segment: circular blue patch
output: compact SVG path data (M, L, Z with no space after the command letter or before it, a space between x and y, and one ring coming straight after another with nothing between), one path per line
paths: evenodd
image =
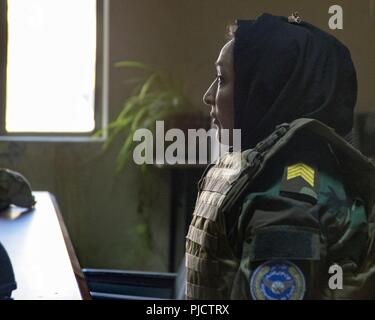
M251 295L254 300L302 300L305 293L305 280L302 272L296 265L289 261L283 260L272 260L264 263L257 267L250 280L250 289Z

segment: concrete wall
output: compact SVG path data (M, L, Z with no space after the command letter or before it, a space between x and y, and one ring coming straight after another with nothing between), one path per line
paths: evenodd
M135 59L167 68L186 80L193 100L198 105L202 105L201 97L215 73L213 64L224 41L225 26L237 18L254 18L263 11L285 16L297 10L304 19L328 31L328 8L330 4L342 4L344 11L344 30L329 31L348 45L358 70L359 88L358 111L375 110L375 91L373 87L375 75L375 26L370 20L369 1L304 1L197 0L111 0L111 32L110 55L111 64L110 85L110 115L112 119L119 111L119 106L130 90L124 85L127 75L123 70L113 68L113 62L125 59ZM170 174L168 170L153 169L153 180L146 185L153 197L146 207L146 213L151 216L153 247L150 251L137 232L143 231L136 227L141 221L137 211L139 200L138 189L142 174L134 165L130 164L121 175L115 175L114 168L116 147L102 155L100 143L2 143L0 149L0 157L3 166L17 170L25 174L31 182L34 190L49 190L56 195L82 266L91 267L118 268L163 271L167 269L170 188Z

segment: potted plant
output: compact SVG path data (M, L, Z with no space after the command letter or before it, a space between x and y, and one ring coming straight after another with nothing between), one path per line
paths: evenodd
M104 130L108 130L108 137L103 146L105 151L116 139L123 139L117 157L117 172L123 171L125 165L129 159L136 144L133 140L133 136L136 130L140 128L147 128L153 132L156 120L163 120L167 122L166 127L179 127L185 131L189 128L197 128L209 126L209 122L200 109L196 107L190 102L182 81L173 77L171 74L157 69L143 63L136 61L121 61L115 64L115 67L133 69L144 74L144 80L130 79L130 82L138 82L131 95L128 96L123 103L122 108L115 120L109 123L108 127L103 129L96 133L97 136L101 135ZM140 221L133 229L141 241L140 246L151 249L152 243L150 225L150 218L144 208L154 200L149 196L153 192L148 190L154 177L153 166L142 165L143 172L139 192L138 213Z
M137 61L121 61L115 64L116 67L136 69L146 73L145 80L141 81L135 88L132 94L125 99L122 109L117 118L108 125L104 130L108 130L108 138L104 144L104 149L108 148L115 138L123 137L123 142L117 156L117 170L121 171L129 158L135 145L133 138L135 131L140 128L145 128L154 131L156 120L165 120L170 127L179 127L186 131L189 127L196 128L203 127L207 128L208 121L201 111L191 103L186 92L182 81L175 78L170 74ZM102 130L96 134L98 135L102 134Z

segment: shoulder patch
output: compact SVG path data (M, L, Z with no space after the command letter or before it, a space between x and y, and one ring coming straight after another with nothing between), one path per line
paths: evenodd
M298 266L287 260L270 260L260 265L253 273L250 280L250 291L251 297L255 300L302 300L304 297L306 288L304 275Z
M280 187L280 195L287 197L294 198L294 199L308 202L312 204L316 204L318 196L318 187L319 181L318 173L316 169L304 163L300 162L285 167L283 176L282 181Z

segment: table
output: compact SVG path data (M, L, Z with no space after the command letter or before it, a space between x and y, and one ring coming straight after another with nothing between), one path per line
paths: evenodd
M35 208L30 211L18 207L12 206L7 210L0 213L0 241L8 252L13 268L18 288L11 294L14 299L41 300L78 300L82 299L79 287L72 267L71 252L68 252L66 240L64 236L65 225L61 225L61 218L52 194L48 192L33 192L36 202Z

